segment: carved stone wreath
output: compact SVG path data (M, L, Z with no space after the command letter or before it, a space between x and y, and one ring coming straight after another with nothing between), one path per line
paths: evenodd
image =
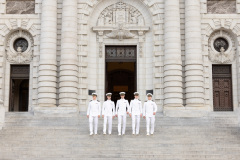
M210 38L209 37L209 42L208 46L209 50L209 58L212 62L217 63L223 64L232 62L235 58L236 54L236 49L234 40L232 36L227 32L223 30L219 30L212 34Z
M10 63L23 64L30 63L33 57L33 50L34 44L33 37L27 31L21 30L17 30L10 35L6 44L6 53L7 59Z

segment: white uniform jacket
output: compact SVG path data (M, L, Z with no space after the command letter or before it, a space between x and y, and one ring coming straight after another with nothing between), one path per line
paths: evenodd
M150 117L154 116L153 115L153 112L157 112L157 106L155 102L151 100L149 100L144 103L143 112L143 116Z
M102 115L107 116L115 116L115 105L113 101L109 100L108 100L104 102L103 105L102 111Z
M89 103L87 113L87 115L92 116L97 116L101 114L101 105L99 101L97 100L91 100Z
M116 110L116 114L121 116L122 115L126 115L126 112L129 111L129 102L128 101L124 99L121 99L117 101Z
M140 100L136 99L132 100L131 100L130 104L130 108L129 113L133 115L134 117L134 115L138 115L142 114L142 102Z

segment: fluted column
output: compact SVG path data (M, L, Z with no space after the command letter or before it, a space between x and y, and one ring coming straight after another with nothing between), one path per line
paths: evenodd
M60 86L59 103L60 107L76 107L78 104L78 57L77 52L78 54L77 44L78 40L77 39L77 0L63 0L62 19L62 26L61 51L60 72L60 80L59 88Z
M186 73L185 71L186 85L186 105L187 107L202 106L204 105L204 86L203 69L202 48L201 41L202 43L201 34L201 23L200 4L200 0L185 0L185 67Z
M42 7L41 28L40 49L39 75L38 80L38 103L39 107L55 107L56 105L56 99L57 69L56 57L57 45L57 0L43 0L42 3Z
M180 26L180 17L179 0L165 0L165 12L164 37L165 48L164 57L164 106L167 107L182 107L183 105L182 73L181 47Z

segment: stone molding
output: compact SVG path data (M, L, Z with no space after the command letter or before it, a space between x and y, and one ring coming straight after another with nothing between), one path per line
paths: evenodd
M33 52L34 44L33 39L30 33L26 31L22 30L18 30L14 32L9 36L9 37L7 41L6 50L6 55L7 60L11 63L19 64L23 64L30 63L32 60L33 56ZM28 46L26 51L16 51L13 46L14 46L14 42L19 38L23 38L28 41Z

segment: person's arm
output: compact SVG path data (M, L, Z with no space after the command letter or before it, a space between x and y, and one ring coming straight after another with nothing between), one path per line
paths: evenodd
M105 113L105 109L106 103L104 101L102 109L102 117L104 118Z
M87 117L89 118L89 116L91 107L90 103L92 102L89 102L87 113Z
M127 115L129 112L130 108L128 100L126 100L127 102Z
M115 104L116 103L112 102L113 103L112 108L113 114L113 118L115 115Z
M143 112L143 118L145 118L146 114L146 102L144 103Z
M154 113L153 114L155 115L157 111L157 106L155 102L153 102L154 104Z
M99 111L98 118L100 118L101 112L101 103L99 102L98 106L99 104Z
M132 112L133 101L131 100L130 102L129 109L127 110L129 113L130 115Z
M140 109L140 115L142 118L142 112L143 114L142 107L142 102L140 100L140 107L139 105Z

